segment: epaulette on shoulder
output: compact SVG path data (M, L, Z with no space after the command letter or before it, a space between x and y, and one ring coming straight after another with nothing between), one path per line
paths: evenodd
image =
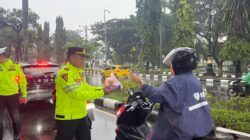
M69 68L65 67L64 69L65 71L69 71Z

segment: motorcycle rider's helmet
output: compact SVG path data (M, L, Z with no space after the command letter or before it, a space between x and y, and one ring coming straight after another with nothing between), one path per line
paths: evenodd
M196 50L192 48L186 47L180 47L182 48L177 48L172 50L165 58L163 61L164 64L167 64L172 65L173 70L176 75L179 74L186 72L190 72L196 68L197 66L197 57Z

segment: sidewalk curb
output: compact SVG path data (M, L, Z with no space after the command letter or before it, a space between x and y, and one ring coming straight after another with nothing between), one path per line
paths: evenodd
M213 79L209 79L208 77L208 79L200 78L198 76L198 80L202 82L206 82L204 83L208 86L212 86L216 85L225 86L223 87L229 86L229 82L233 81L231 80L222 79L224 80ZM152 77L152 80L157 81L165 81L170 77L172 76L170 75L164 75L148 74L139 74L139 76L144 77L146 78L144 79L150 80ZM94 71L85 71L86 74L100 74L100 72Z

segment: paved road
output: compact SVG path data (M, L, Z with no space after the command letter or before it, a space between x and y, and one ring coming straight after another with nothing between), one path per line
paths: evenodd
M33 102L28 104L24 107L22 107L22 124L21 122L22 128L22 133L21 140L53 140L55 136L56 132L53 128L54 128L53 109L53 105L49 102ZM92 129L92 140L114 140L115 138L115 119L116 119L114 115L103 111L98 109L94 109L95 121L93 122ZM6 114L6 118L4 121L4 140L12 140L13 138L13 134L12 130L11 123L8 118L7 111Z

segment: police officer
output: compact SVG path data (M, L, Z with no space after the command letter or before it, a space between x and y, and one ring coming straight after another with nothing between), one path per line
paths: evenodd
M56 135L55 140L72 140L74 134L77 140L90 140L91 138L90 127L91 129L91 124L90 120L87 115L86 105L88 100L92 100L104 96L104 92L106 95L112 91L106 90L109 88L97 87L88 85L84 77L84 73L83 69L85 57L87 57L86 51L80 47L69 47L67 53L67 62L65 66L58 72L55 82L56 82L56 106L55 115L57 131Z
M0 139L2 140L3 138L3 121L5 113L4 112L7 108L7 110L10 115L12 121L14 133L14 140L18 140L20 136L20 122L19 103L19 88L23 96L20 99L22 103L26 103L27 101L27 91L26 86L27 84L26 79L22 70L19 64L12 62L12 60L7 57L7 52L6 54L7 47L3 47L5 48L0 48Z
M140 77L136 75L132 75L132 80L141 84L142 94L148 98L151 101L155 103L160 103L160 107L154 129L148 137L149 140L191 140L195 138L200 138L204 137L213 132L214 125L213 121L211 117L210 109L200 82L191 72L196 68L197 64L197 57L195 49L185 47L172 50L166 57L163 62L170 65L174 74L170 79L165 82L159 87L155 88L148 85L144 83Z

